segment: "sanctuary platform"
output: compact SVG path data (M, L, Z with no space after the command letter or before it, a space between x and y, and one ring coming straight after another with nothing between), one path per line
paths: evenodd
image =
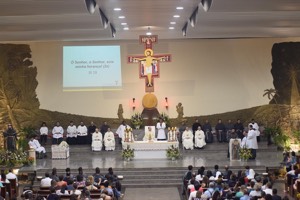
M46 171L51 173L53 167L57 168L59 174L65 174L65 168L70 167L72 173L76 174L79 167L83 168L85 174L93 174L96 167L100 168L103 174L107 173L107 169L112 166L114 173L124 177L121 182L123 187L123 193L125 193L124 200L134 200L140 198L133 198L134 194L143 196L143 199L147 200L143 193L135 194L139 191L145 191L141 188L152 188L157 191L161 191L162 196L155 199L166 199L164 195L164 188L172 192L172 196L176 190L178 200L182 199L181 192L182 177L186 170L188 165L193 165L195 173L200 166L204 166L208 169L213 169L215 164L219 164L221 172L227 164L233 172L242 171L247 164L256 171L255 172L261 174L265 172L267 167L272 168L279 168L281 162L283 158L282 152L277 150L275 146L268 146L266 141L260 142L256 160L244 162L242 161L230 161L227 157L228 143L217 143L207 144L204 149L184 150L180 143L180 151L183 156L179 159L174 161L163 158L157 158L153 159L145 158L134 159L130 161L124 161L121 156L122 146L117 143L115 151L108 151L92 152L90 146L86 145L80 145L70 146L70 156L68 159L58 160L51 159L51 146L49 143L46 147L48 158L37 160L36 166L24 167L18 173L36 173L37 176L43 176ZM34 184L35 188L39 186L39 182L35 180ZM163 150L159 153L166 154ZM149 200L154 198L148 198Z

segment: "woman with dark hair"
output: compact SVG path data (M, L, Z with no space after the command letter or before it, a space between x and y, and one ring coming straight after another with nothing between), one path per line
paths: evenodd
M219 191L217 189L213 194L211 199L214 200L220 200L221 195Z
M231 189L232 188L236 185L237 179L236 175L233 173L232 173L228 181L228 185Z
M78 186L79 187L85 187L86 185L85 181L83 180L83 176L79 174L76 176L76 182L75 182Z
M202 181L202 180L204 176L205 168L206 167L202 166L198 169L198 175L194 178L198 181Z

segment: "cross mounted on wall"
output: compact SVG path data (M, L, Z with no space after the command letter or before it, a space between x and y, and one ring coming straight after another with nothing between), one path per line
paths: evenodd
M150 36L146 35L141 35L139 38L140 43L145 45L144 57L143 55L132 56L128 56L127 62L130 63L139 63L139 77L145 79L145 92L154 92L154 78L158 78L160 75L160 68L159 66L160 62L171 62L171 55L169 54L154 55L153 49L152 48L152 44L157 43L158 39L157 35Z

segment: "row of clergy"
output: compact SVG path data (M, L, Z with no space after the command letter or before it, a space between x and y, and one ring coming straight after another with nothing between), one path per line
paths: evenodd
M202 148L206 145L204 132L202 131L200 127L199 128L195 133L195 137L189 127L186 127L186 129L182 134L182 143L184 148L187 149L191 149L191 150L195 148ZM177 141L178 133L177 131L176 133L176 129L170 129L164 139L160 139L155 137L155 131L150 127L152 126L148 126L145 132L143 139L143 141L150 141L148 142L159 140ZM127 127L125 130L124 135L121 136L122 140L122 142L134 142L134 137L132 132L130 128Z

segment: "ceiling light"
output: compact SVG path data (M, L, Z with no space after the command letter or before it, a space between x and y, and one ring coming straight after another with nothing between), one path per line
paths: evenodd
M129 30L129 28L128 27L124 27L123 30Z
M175 25L177 23L175 22L170 22L170 24Z
M121 11L121 8L114 8L114 11Z
M177 10L183 10L185 8L181 7L176 7Z
M173 30L175 28L173 27L169 27L170 30Z
M126 22L122 22L124 23L122 23L120 24L124 26L128 24Z
M117 18L122 19L126 18L124 17L126 16L120 16Z
M212 4L212 0L201 0L201 3L203 7L204 11L207 11L205 12L209 11L210 8Z
M93 14L95 11L97 4L95 0L85 0L87 10L88 10L90 14Z
M179 16L181 15L175 15L172 17L177 18L181 17Z
M146 35L152 35L152 33L150 31L150 27L148 27L148 33L147 31Z

